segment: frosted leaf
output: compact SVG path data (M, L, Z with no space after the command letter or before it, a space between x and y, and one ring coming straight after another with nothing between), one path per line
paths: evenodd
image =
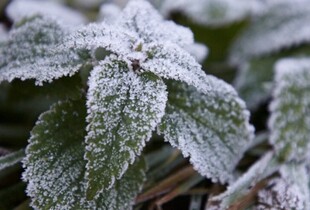
M193 43L193 34L188 28L178 25L171 21L164 21L160 15L147 1L141 0L131 0L127 5L123 11L121 17L116 21L116 25L121 25L131 31L135 31L142 40L146 43L157 42L157 41L161 42L165 41L175 43L182 47Z
M70 50L62 47L64 37L66 34L66 30L55 21L45 17L37 16L27 20L20 26L11 30L8 39L4 42L0 42L0 82L5 80L10 81L16 78L23 80L28 79L36 79L36 83L40 85L43 82L50 82L55 79L65 76L72 76L81 67L83 59L76 53L74 53Z
M270 180L267 187L258 193L258 204L255 209L259 210L263 210L267 207L271 207L274 209L292 209L301 210L310 208L309 198L310 196L308 183L309 179L307 172L304 165L284 165L280 170L281 177Z
M16 151L0 157L0 171L16 164L20 162L24 156L24 150L20 150Z
M198 62L201 63L202 63L204 59L208 56L209 50L206 46L200 43L193 43L193 44L185 46L185 50L190 53L193 57L195 57Z
M309 1L305 0L298 0L294 1L288 0L284 0L280 1L270 1L268 4L267 11L253 21L250 25L242 34L234 44L232 49L230 58L233 63L239 63L249 58L259 56L268 53L279 51L280 49L287 48L298 45L302 43L310 41L310 27L308 23L310 20L310 8Z
M152 73L145 73L139 74L136 72L128 69L127 63L118 60L113 56L100 62L98 66L92 71L89 80L89 89L87 99L88 115L87 119L88 123L87 129L88 133L86 140L87 145L85 158L88 160L87 169L88 188L87 192L88 198L93 198L102 188L110 188L113 184L115 180L120 179L130 164L132 164L138 155L140 155L146 141L150 139L152 131L160 121L164 113L167 98L166 87L162 80Z
M44 0L46 1L38 0L14 0L7 6L6 12L9 18L15 22L18 22L25 18L29 18L35 15L42 15L62 21L65 25L74 25L72 26L80 25L86 23L86 19L78 12L71 9L65 6L60 3L50 0Z
M4 25L0 23L0 42L1 42L5 41L6 37L7 39L8 33L5 26Z
M124 209L132 204L134 198L141 188L145 177L143 162L138 161L128 169L122 180L117 180L114 186L109 190L103 190L103 193L97 195L96 199L91 201L87 201L85 196L86 186L84 178L86 161L83 157L85 148L84 137L86 135L85 128L86 124L85 120L86 114L85 106L84 102L79 101L71 102L68 101L59 103L51 107L49 111L42 114L32 132L26 152L27 155L23 162L26 168L23 174L23 179L28 182L27 193L32 199L31 206L36 209L96 209L115 210Z
M264 156L248 169L249 170L245 173L231 185L230 185L225 192L219 195L212 198L210 204L215 203L219 203L217 209L225 209L231 205L234 202L248 193L250 189L249 188L253 186L261 180L269 176L278 170L280 165L277 160L273 157L273 153L268 153Z
M159 133L164 135L165 140L170 142L172 146L176 147L181 150L183 155L189 158L195 169L202 175L212 179L213 183L219 181L222 183L233 181L232 173L247 147L251 143L253 135L253 127L248 123L249 117L249 113L245 108L244 102L240 100L232 87L224 82L209 75L207 82L213 87L212 91L205 93L197 91L195 88L175 82L170 82L168 88L169 95L167 108L163 121L159 127Z
M107 22L112 23L119 17L121 13L121 9L116 4L110 3L104 3L106 4L102 4L100 8L98 20Z
M304 160L310 158L310 145L309 141L310 125L310 115L309 111L310 103L310 58L292 58L290 59L283 59L276 63L275 70L275 88L273 94L274 98L270 106L271 116L269 122L269 126L271 134L270 139L270 143L274 146L276 153L281 160Z
M138 36L134 33L129 31L122 28L117 25L110 25L104 22L100 23L92 23L80 28L65 38L64 44L64 48L68 48L76 51L83 50L89 50L93 52L98 48L104 48L106 51L114 53L120 56L126 57L131 53L135 52L135 48L138 40L139 40Z
M234 85L239 94L241 98L245 100L248 108L253 109L257 108L261 103L267 100L270 96L271 86L273 75L273 66L277 59L273 57L263 58L253 59L249 61L242 64L240 68L236 78L234 82Z
M148 45L145 50L149 56L147 60L140 65L146 71L150 71L166 79L170 79L179 80L184 82L195 87L200 90L206 91L211 89L213 87L208 87L207 80L208 82L207 76L202 69L200 64L187 52L178 46L178 45L167 42L162 43L156 43Z
M158 0L151 0L152 2L156 2L159 7L161 12L166 16L173 11L180 11L184 13L196 22L201 24L214 26L218 26L230 23L241 20L247 16L253 14L255 14L261 11L262 7L261 2L254 0L190 0L192 1L184 0L164 0L159 3L158 4Z

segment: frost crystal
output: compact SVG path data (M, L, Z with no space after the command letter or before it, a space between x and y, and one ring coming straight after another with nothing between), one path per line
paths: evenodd
M36 79L36 84L42 84L42 82L50 82L53 80L67 75L71 76L81 67L82 61L78 54L73 52L69 49L63 48L62 45L67 32L58 22L51 19L39 16L37 16L28 19L27 21L20 26L11 30L6 40L0 43L0 82L5 80L10 81L16 78L23 80L28 79Z
M180 149L185 157L189 156L191 162L199 173L212 179L214 182L219 181L223 183L229 181L233 181L232 172L252 139L253 135L253 127L248 124L249 113L245 108L244 102L240 100L232 87L225 83L213 77L209 76L207 82L212 87L212 91L208 92L200 92L195 89L184 84L172 83L168 86L169 97L169 101L163 121L159 128L159 133L164 134L165 140L169 141L172 145Z
M18 150L20 151L13 152L8 154L4 156L1 156L0 159L0 171L4 169L14 165L20 162L24 156L24 150Z
M310 125L309 109L310 105L310 58L292 58L290 59L285 59L281 60L276 64L275 83L275 89L273 95L274 99L270 106L271 116L269 122L269 126L271 133L270 142L274 147L278 156L284 160L304 160L310 158L310 145L309 141Z
M308 184L309 180L307 172L304 165L295 166L285 165L280 170L281 177L270 180L267 187L259 192L258 197L258 204L255 209L259 210L263 210L267 207L271 207L274 209L292 209L301 210L310 208L309 197L310 196Z
M167 97L166 86L160 78L150 73L137 74L135 71L129 70L126 63L113 57L107 58L98 65L91 73L89 81L89 87L87 107L88 107L88 115L87 120L89 124L87 128L88 134L86 138L86 154L85 156L88 161L87 167L88 189L88 196L92 198L97 192L106 187L110 188L113 184L115 180L120 178L128 168L128 165L133 163L135 159L141 152L145 145L145 142L150 139L152 131L160 121L164 114Z
M274 52L279 51L280 49L298 45L304 42L310 42L310 27L308 23L310 20L310 6L308 0L298 0L294 1L288 0L283 0L281 1L268 1L266 11L256 18L244 32L234 45L231 52L231 61L234 63L239 63L247 59L252 57Z
M74 26L83 24L87 21L81 14L73 10L68 7L66 7L61 4L54 1L48 0L43 1L41 0L14 0L7 6L6 12L9 18L15 22L21 21L24 18L29 18L35 15L42 15L62 21L65 24Z
M51 107L50 111L42 114L32 132L26 152L27 155L23 162L26 169L23 175L24 180L28 182L27 193L32 199L31 206L36 209L92 209L115 210L124 209L131 206L134 198L141 188L145 175L145 167L142 161L138 161L127 170L122 180L117 180L114 186L109 190L104 190L102 194L98 194L95 200L87 201L85 197L86 185L84 178L85 168L86 162L83 157L85 144L84 142L85 128L85 117L86 113L84 101L80 101L70 102L69 101L59 103Z
M268 153L264 156L253 165L252 165L250 169L245 173L231 185L228 188L225 192L217 196L212 198L212 200L216 203L220 202L219 207L215 209L227 209L228 206L241 197L247 194L249 190L249 188L253 186L259 181L267 177L277 171L280 165L277 160L273 157L273 153Z

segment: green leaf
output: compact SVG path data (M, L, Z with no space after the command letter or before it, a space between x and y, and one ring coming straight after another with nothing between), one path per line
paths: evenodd
M10 81L16 78L20 78L21 80L30 79L36 79L36 83L40 85L45 81L50 82L55 79L65 76L71 76L79 70L83 61L79 55L70 49L63 47L64 39L68 33L68 29L66 29L56 21L42 16L37 16L26 19L22 25L11 30L6 41L0 43L0 82L5 80Z
M270 139L270 143L274 146L276 154L281 160L286 161L295 160L300 161L308 159L310 156L310 145L309 141L310 125L310 109L309 111L310 103L310 58L291 58L281 60L276 64L275 71L275 86L273 94L273 100L270 106L271 115L269 121L269 126L271 134Z
M111 189L102 189L103 193L97 195L95 199L91 201L87 201L85 195L86 191L85 172L86 161L83 157L85 148L84 137L86 134L85 130L86 122L85 123L86 111L84 101L65 102L60 102L52 107L49 111L42 114L32 132L29 145L26 150L27 157L24 160L25 171L22 177L28 182L27 193L32 199L31 206L37 209L98 209L115 210L122 209L132 204L134 198L139 191L143 183L145 174L144 173L145 167L142 161L138 161L129 168L121 180L117 180Z
M110 188L116 179L120 179L127 169L129 164L132 164L137 156L140 155L146 141L150 139L152 132L160 121L163 115L167 98L166 87L162 80L152 73L144 73L140 74L129 69L126 63L113 57L105 58L92 72L89 81L88 102L87 100L88 114L87 120L89 124L87 128L88 134L86 138L87 149L85 157L88 160L86 176L88 180L88 186L87 195L90 200L93 197L104 188Z
M199 173L212 179L214 182L219 181L223 183L233 179L233 170L252 140L253 134L253 128L249 123L249 113L245 108L244 102L240 100L232 87L224 82L213 77L209 76L207 81L209 85L213 87L212 91L208 92L199 92L194 88L181 83L171 82L168 83L169 98L165 116L162 123L159 128L159 133L164 134L165 140L170 142L174 146L180 149L185 157L190 157L190 161Z
M17 151L16 151L0 157L0 171L6 168L14 165L20 162L24 156L24 150L22 149Z

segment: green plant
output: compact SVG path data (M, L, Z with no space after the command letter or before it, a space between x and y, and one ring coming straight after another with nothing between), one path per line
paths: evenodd
M2 112L8 112L8 116L17 115L20 121L25 118L24 126L18 127L9 125L1 129L3 154L0 158L0 179L6 180L10 174L22 174L23 183L19 179L3 186L0 195L0 208L27 208L29 201L23 191L30 197L30 207L37 209L104 209L159 208L167 201L182 193L189 193L190 189L198 184L203 185L203 195L208 194L206 209L263 209L272 207L282 209L309 209L308 167L309 149L308 137L310 127L309 112L309 74L310 62L307 56L307 46L291 49L294 44L308 41L307 26L301 27L306 31L288 39L275 39L277 35L288 34L292 28L305 24L308 9L305 5L305 0L299 0L295 10L290 10L291 3L287 1L263 4L256 1L245 1L238 6L227 0L218 1L208 0L188 2L170 0L153 2L157 9L166 15L176 9L202 25L217 26L244 19L248 14L256 18L240 25L244 30L234 43L228 60L219 68L235 67L240 70L236 76L235 83L236 90L226 82L204 72L198 61L202 61L208 50L202 45L194 42L193 34L188 28L163 19L150 3L143 0L131 0L123 10L111 4L103 4L101 10L102 22L85 24L86 20L81 14L50 1L41 4L54 9L43 11L38 2L19 0L9 4L7 14L15 22L9 32L0 38L0 72ZM246 104L254 114L272 94L268 127L254 137L254 127L249 123L250 113L246 108ZM201 197L192 196L190 209L201 208ZM8 196L17 192L16 201L5 201ZM30 128L31 133L27 143L22 140L26 139ZM272 67L279 58L275 67L274 80ZM235 8L241 9L239 14L233 12ZM179 22L184 21L183 16L176 18ZM23 171L18 165L19 161L23 163ZM23 5L32 9L23 10ZM31 129L34 119L37 123ZM239 98L237 91L246 102ZM267 41L270 45L260 45ZM196 24L190 23L195 30Z

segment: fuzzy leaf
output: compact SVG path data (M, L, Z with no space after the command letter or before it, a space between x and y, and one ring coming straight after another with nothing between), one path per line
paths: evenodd
M10 19L16 22L20 21L24 18L28 18L37 15L42 15L57 19L60 19L64 23L68 25L80 25L85 23L86 19L80 13L69 8L61 4L61 3L49 0L44 1L38 0L15 0L10 3L6 9L6 13Z
M89 88L87 105L88 109L88 115L87 120L89 124L87 128L88 134L86 138L87 147L86 158L88 160L87 169L88 189L87 194L89 198L93 198L101 189L111 187L116 179L120 179L127 169L129 164L132 164L138 155L140 155L146 141L150 139L152 131L160 121L163 115L167 98L166 87L162 80L153 74L149 73L143 73L139 75L136 72L129 70L126 63L117 59L113 56L101 62L91 73L89 81Z
M57 21L41 16L36 16L25 20L19 27L11 29L8 38L5 42L0 43L0 82L4 80L11 81L16 78L20 78L21 80L30 79L36 79L36 84L41 84L45 81L50 82L54 79L67 75L71 76L81 67L82 59L77 54L66 48L62 47L63 40L67 32Z
M249 113L245 108L244 102L240 100L232 87L224 82L209 75L207 82L213 89L209 92L200 92L192 87L174 82L170 82L168 87L169 97L166 113L163 119L163 123L159 126L159 133L164 134L165 140L170 142L174 146L180 149L185 157L189 156L191 162L199 173L212 179L214 182L219 181L223 183L232 180L232 173L247 147L251 143L253 135L253 127L248 123L249 117Z
M0 171L6 168L14 165L20 162L24 156L24 150L18 150L20 151L16 151L0 157Z
M284 165L280 170L281 177L275 178L269 181L268 185L265 189L261 190L258 194L258 203L259 203L256 207L257 210L261 210L266 209L266 205L275 209L294 209L298 210L305 209L309 209L310 207L309 199L310 195L309 188L309 178L308 173L304 165L293 165Z
M310 6L308 0L297 0L295 1L287 0L281 1L268 1L266 11L262 15L254 19L254 20L250 25L241 35L234 44L232 49L230 58L233 63L239 63L250 58L278 51L284 48L288 48L294 46L310 41L310 27L308 23L310 20Z
M284 59L279 61L276 65L275 70L275 87L273 95L274 99L270 106L271 116L269 122L269 127L271 132L270 143L274 146L276 153L281 160L304 160L310 158L310 145L309 141L310 125L310 81L310 59L306 58L292 58L290 59Z
M86 112L84 103L80 101L70 102L68 101L59 103L51 107L49 111L42 114L32 132L26 152L27 156L24 160L24 165L26 169L23 175L24 180L28 181L27 193L32 199L31 206L37 209L97 209L116 210L123 209L131 205L133 199L140 189L144 180L144 162L138 161L128 169L122 180L117 180L114 186L109 190L104 190L102 194L98 194L95 200L87 201L85 196L86 186L84 178L86 161L83 157L85 144L84 141L86 121L85 120Z

